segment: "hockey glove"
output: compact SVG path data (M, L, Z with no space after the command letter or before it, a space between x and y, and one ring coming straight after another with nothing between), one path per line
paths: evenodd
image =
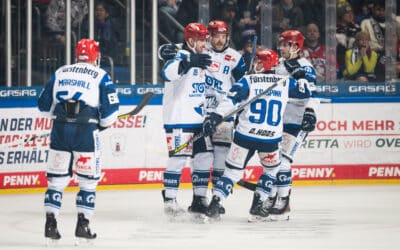
M222 121L223 117L220 115L216 113L212 112L206 117L203 123L203 133L205 137L212 135L216 130L216 126Z
M304 70L298 62L297 59L290 59L284 61L284 65L286 69L296 80L301 78L305 78L306 71Z
M315 130L316 122L317 121L315 112L314 111L312 108L306 108L304 113L302 122L301 127L301 129L306 132L311 132Z
M212 61L211 62L211 57L207 54L199 54L191 53L190 56L188 56L184 59L182 61L179 68L179 73L184 72L182 73L186 73L190 68L194 67L198 67L204 69L211 65Z
M158 52L158 57L160 60L167 61L174 58L177 53L178 49L178 48L175 44L171 43L173 44L164 44L159 47Z
M235 93L233 96L228 96L228 98L232 99L235 105L238 102L240 102L248 98L249 94L249 85L246 83L238 82L234 84L233 84L230 90L228 91Z

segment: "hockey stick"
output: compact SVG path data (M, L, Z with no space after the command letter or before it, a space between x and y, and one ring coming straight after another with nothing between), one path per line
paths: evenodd
M142 100L140 102L134 109L129 112L117 116L118 119L123 119L129 117L129 116L138 114L147 104L153 96L155 94L152 92L148 92L143 95L143 96ZM35 136L34 136L30 138L25 138L25 139L20 141L20 142L15 143L15 141L3 144L0 145L0 148L12 147L16 147L23 144L28 143L40 138L44 138L50 135L50 133L47 133Z
M153 96L155 94L152 92L149 92L145 93L140 103L131 111L127 113L122 114L118 116L118 119L123 119L129 117L129 116L138 114L147 104Z
M250 62L249 66L248 71L245 72L245 75L249 75L247 74L252 71L252 69L254 62L256 50L257 43L257 39L258 39L257 35L255 35L254 38L252 45L252 49L251 54Z
M242 180L240 180L236 183L240 186L249 190L254 191L256 190L257 184L256 184Z
M215 125L217 126L228 119L233 115L243 110L244 108L252 103L273 89L277 86L285 81L291 77L292 76L288 75L276 82L266 89L247 101L241 104L236 108L232 110L223 116L222 120ZM169 151L170 156L175 154L181 151L191 144L191 143L195 142L201 138L204 137L204 133L200 132L181 145L174 149Z

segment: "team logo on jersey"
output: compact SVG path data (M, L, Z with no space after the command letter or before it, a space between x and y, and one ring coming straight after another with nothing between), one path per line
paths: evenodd
M204 112L204 103L200 104L199 106L195 107L194 108L195 112L202 116Z
M213 61L209 67L208 68L209 71L212 72L218 72L220 68L220 63Z
M229 61L236 62L236 59L230 55L228 53L226 56L225 54L224 60Z

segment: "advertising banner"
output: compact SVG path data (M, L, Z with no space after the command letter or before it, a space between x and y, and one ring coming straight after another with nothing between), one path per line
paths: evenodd
M345 102L340 98L329 103L322 103L318 111L317 130L309 134L294 158L293 174L294 184L311 184L370 183L400 183L400 114L399 103L395 98L385 102L362 102L348 97L351 101ZM167 158L167 150L162 121L162 86L154 85L149 88L126 86L118 88L121 104L121 113L130 112L141 99L141 95L151 90L155 95L148 105L137 115L118 120L111 128L101 132L103 177L99 185L153 184L160 185ZM0 89L0 189L33 188L47 186L45 171L48 158L50 139L49 135L53 122L38 111L36 104L40 88L8 90ZM257 158L253 156L243 176L245 180L256 181L262 170ZM190 184L190 159L184 170L181 181ZM77 185L72 179L71 185Z

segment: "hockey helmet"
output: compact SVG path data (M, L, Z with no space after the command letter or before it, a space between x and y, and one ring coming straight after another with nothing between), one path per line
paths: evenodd
M75 49L76 55L76 61L79 62L83 62L92 63L98 65L100 58L99 43L92 39L81 39L77 44Z
M281 33L279 37L279 42L287 42L291 44L295 44L297 45L299 50L301 50L303 49L304 39L305 39L303 35L300 31L296 30L286 30Z
M212 20L214 21L210 21L208 25L208 30L210 34L229 34L229 29L227 23L223 22L225 21L216 20Z
M268 49L262 49L257 51L255 56L256 62L254 66L254 72L259 73L270 71L274 70L274 67L279 63L279 59L278 54L274 50ZM263 68L258 70L256 65L260 64L261 62L263 66Z
M189 38L191 38L195 40L206 40L209 34L208 30L207 29L203 24L197 23L190 23L185 27L184 32L184 40L187 41L188 41Z

